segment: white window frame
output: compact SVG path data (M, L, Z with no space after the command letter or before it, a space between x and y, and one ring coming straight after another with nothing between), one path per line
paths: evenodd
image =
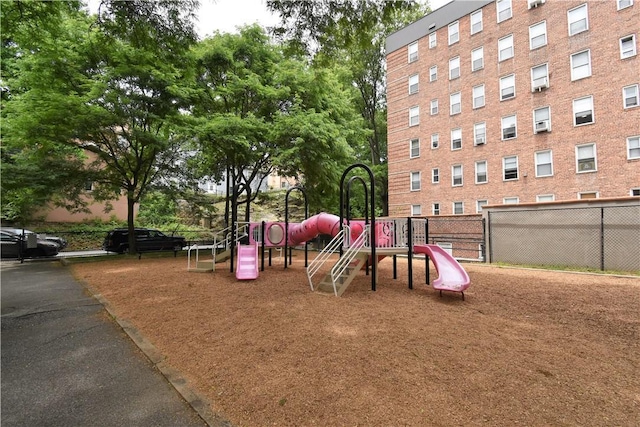
M575 149L576 169L576 173L592 173L597 172L597 152L595 143L590 143L586 144L581 144L576 146ZM592 157L580 157L580 148L592 147ZM581 166L581 164L585 164L593 160L593 168L591 169Z
M481 200L476 200L476 213L481 213L483 208L483 207L488 205L488 201L487 199L483 199ZM481 245L480 254L482 251L482 247Z
M461 92L457 92L450 95L450 114L451 116L456 115L461 113ZM456 110L455 106L457 106L457 112Z
M535 174L536 178L547 177L551 177L554 175L553 166L553 155L552 150L542 150L534 153L535 170ZM540 173L541 171L539 169L548 167L549 171L548 173ZM548 162L546 158L540 157L548 155Z
M452 211L454 215L463 215L464 213L464 202L462 201L454 201L452 204ZM457 212L458 208L459 206L459 212ZM441 245L440 242L439 245Z
M640 159L640 134L635 136L631 136L626 139L627 143L627 159L629 160Z
M454 151L462 149L462 129L460 128L455 128L457 129L452 129L450 134L451 140L451 150ZM459 145L460 146L456 147L454 145L455 140L457 145Z
M517 155L515 156L509 156L503 157L502 162L503 169L502 174L503 181L518 181L520 176L518 156ZM508 158L509 160L514 159L515 159L515 170L516 176L513 178L508 178L506 177L507 171L507 162ZM511 171L512 169L513 168L508 169Z
M541 21L529 27L529 34L530 50L534 50L542 47L547 45L547 32L546 21ZM534 40L541 38L539 37L543 37L543 42L534 44Z
M456 21L448 25L448 45L452 45L458 42L460 38L459 29L459 21Z
M640 104L640 95L639 84L623 87L622 91L623 95L623 105L624 109L637 108ZM628 90L630 91L630 95L626 95ZM628 104L627 101L634 102Z
M420 115L419 106L414 106L409 109L409 127L418 126L420 123Z
M567 17L568 29L569 37L580 33L589 30L588 9L587 2L581 5L571 9L567 11ZM572 25L584 19L585 21L585 28L572 32ZM584 12L580 10L584 8Z
M500 101L504 101L516 98L516 93L515 74L511 74L500 78L499 84L500 94ZM510 89L508 88L512 88L512 96L505 96L505 90Z
M513 17L512 0L496 0L496 9L497 23L503 22ZM508 12L509 13L503 13Z
M417 41L408 45L408 63L410 63L414 62L418 60L418 43Z
M620 49L620 59L626 59L631 58L637 55L636 38L636 34L630 34L619 39ZM630 46L625 49L625 43L629 43Z
M434 65L430 67L429 74L429 80L430 82L434 82L437 81L438 74L437 69L438 68L437 65Z
M410 76L408 80L408 84L409 94L417 94L419 90L419 74L415 74L411 76Z
M460 58L461 57L457 56L449 59L449 80L454 80L458 78L460 78L461 74L460 62Z
M435 149L439 148L439 134L437 133L431 135L431 145L430 143L431 149Z
M617 0L617 10L619 11L627 8L632 6L634 2L633 0Z
M410 191L414 192L416 191L420 191L421 189L421 172L419 171L413 171L415 172L410 172ZM417 181L413 178L417 176ZM417 183L417 187L413 185Z
M474 146L483 145L487 143L486 126L486 122L480 122L474 124ZM482 130L482 132L478 131Z
M475 161L475 184L484 184L488 183L488 164L487 160L483 160L479 161ZM481 165L485 166L484 167L484 171L479 171L479 166ZM481 181L479 178L481 175L482 172L484 175L484 181Z
M591 61L590 54L590 48L573 54L570 56L571 74L571 80L574 81L589 77L592 75ZM576 64L578 58L583 59L581 58L586 54L587 63L582 63Z
M537 195L536 198L536 202L541 203L547 202L551 202L555 201L555 195L553 194L543 194L541 195Z
M420 216L422 215L421 210L421 205L411 205L411 216Z
M430 101L430 115L437 115L439 111L439 104L438 99L434 99Z
M438 202L434 202L432 205L432 213L435 217L436 216L440 215L440 203Z
M463 165L461 164L451 165L451 183L452 187L459 187L463 186ZM459 183L456 183L456 180L459 180ZM459 170L459 174L455 171Z
M504 197L503 200L503 204L518 204L519 202L519 197L517 196L513 196L509 197Z
M545 131L541 129L541 123L545 121L546 127L546 133L551 131L551 113L550 106L545 106L533 110L533 133L536 134ZM542 112L546 110L546 115Z
M498 40L498 63L514 57L515 52L514 51L514 35L510 33L510 35L503 37ZM505 55L502 55L504 51Z
M479 85L472 88L472 99L473 109L475 109L480 108L485 106L485 85L483 85L485 84Z
M480 9L470 14L470 35L473 35L482 31L483 29L483 20L482 9Z
M420 139L418 138L414 138L410 140L409 145L409 157L410 159L419 158L420 156Z
M432 184L436 184L440 183L440 179L439 168L432 168L432 174L431 180Z
M472 50L471 55L471 71L474 72L480 70L484 68L484 51L483 46L481 46L477 48ZM476 68L476 62L478 62L479 60L479 64Z
M437 47L437 34L435 31L429 34L429 49L433 49L433 48Z
M573 123L574 127L590 125L595 123L595 115L593 97L592 95L580 98L578 98L573 100ZM591 111L591 121L583 123L577 123L577 114L586 112ZM586 106L581 107L583 103ZM585 109L588 105L589 109Z
M545 88L549 88L549 78L548 63L535 66L531 68L531 91L533 92L540 91ZM539 72L543 71L544 73Z
M504 142L504 140L509 140L517 138L517 117L516 113L511 115L501 117L501 138ZM514 130L514 136L505 138L505 129L508 129L512 126L505 127L505 121L510 119L513 118Z

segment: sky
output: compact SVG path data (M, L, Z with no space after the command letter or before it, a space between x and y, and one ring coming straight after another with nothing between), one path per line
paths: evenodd
M201 0L200 10L198 14L197 32L201 38L211 35L216 31L232 33L236 32L237 27L257 23L264 27L275 26L278 22L278 17L267 11L265 0ZM429 0L432 9L433 11L452 0Z

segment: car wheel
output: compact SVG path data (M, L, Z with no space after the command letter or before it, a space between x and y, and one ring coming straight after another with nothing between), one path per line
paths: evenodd
M38 249L34 249L27 251L25 255L28 257L33 258L44 257L47 255L46 254L43 249L37 248Z
M122 245L120 248L120 253L123 254L128 253L129 247L128 245Z

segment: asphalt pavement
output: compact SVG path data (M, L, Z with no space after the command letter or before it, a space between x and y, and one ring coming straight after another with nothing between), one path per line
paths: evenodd
M59 262L4 262L0 263L1 285L1 422L3 427L20 426L147 426L184 427L229 424L212 422L194 409L193 402L203 404L187 390L175 391L184 381L176 372L171 379L171 370L161 368L161 356L152 362L145 351L130 338L131 333L108 314L103 305L72 277L68 269Z

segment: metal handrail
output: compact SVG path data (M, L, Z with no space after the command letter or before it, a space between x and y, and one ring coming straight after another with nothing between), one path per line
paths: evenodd
M370 227L371 226L367 225L357 239L351 243L350 247L345 251L340 259L335 264L331 271L331 277L335 295L337 295L336 281L340 278L342 274L353 260L361 249L364 247L365 243L368 239Z
M334 252L339 251L343 244L345 235L350 235L350 229L348 226L344 226L340 232L336 234L332 240L325 247L309 264L307 268L307 274L311 290L314 290L312 279L314 275L318 272L328 259Z

